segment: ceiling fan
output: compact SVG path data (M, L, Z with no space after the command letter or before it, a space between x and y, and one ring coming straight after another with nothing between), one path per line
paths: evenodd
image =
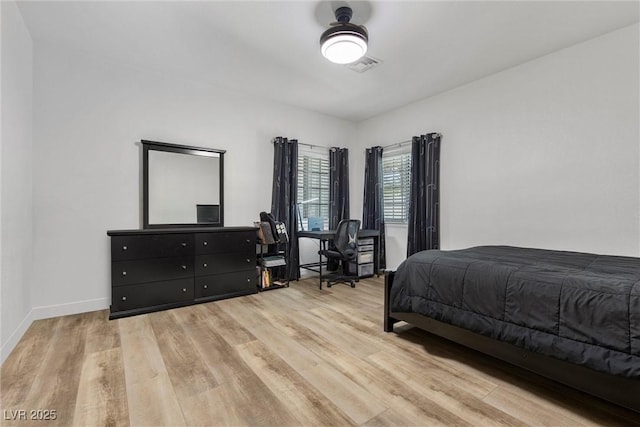
M335 11L336 22L331 23L329 28L321 35L320 40L321 52L323 56L333 63L342 64L349 64L354 62L361 58L367 53L368 45L368 31L364 25L357 25L350 22L353 15L352 9L347 6L337 7Z

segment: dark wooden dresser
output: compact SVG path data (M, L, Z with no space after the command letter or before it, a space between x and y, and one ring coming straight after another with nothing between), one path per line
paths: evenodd
M128 316L203 302L249 294L257 292L256 255L256 227L220 227L216 228L182 228L126 230L111 230L106 233L111 237L111 259L112 297L110 319Z

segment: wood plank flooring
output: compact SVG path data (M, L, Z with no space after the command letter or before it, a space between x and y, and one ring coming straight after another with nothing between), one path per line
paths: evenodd
M316 278L291 283L291 287L248 296L110 321L107 310L34 322L2 367L0 381L2 425L157 426L203 425L222 426L317 426L321 425L404 426L549 426L640 425L640 415L570 389L406 325L396 326L396 334L382 332L383 287L381 278L361 280L355 289L342 285L319 291ZM36 410L55 411L55 420L40 421L29 418L47 414Z

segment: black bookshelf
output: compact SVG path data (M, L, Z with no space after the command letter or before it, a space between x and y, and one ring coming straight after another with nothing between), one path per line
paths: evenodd
M287 257L288 249L288 242L282 243L266 244L258 237L257 245L259 249L256 254L257 264L259 268L258 289L261 292L276 289L280 289L289 287L289 280L287 277L287 269L288 261Z

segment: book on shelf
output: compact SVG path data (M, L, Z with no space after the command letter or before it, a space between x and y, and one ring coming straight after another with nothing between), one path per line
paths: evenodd
M262 288L266 288L271 286L272 279L271 278L271 274L269 270L263 270L262 275Z
M287 282L283 280L273 280L272 282L272 286L288 286Z

